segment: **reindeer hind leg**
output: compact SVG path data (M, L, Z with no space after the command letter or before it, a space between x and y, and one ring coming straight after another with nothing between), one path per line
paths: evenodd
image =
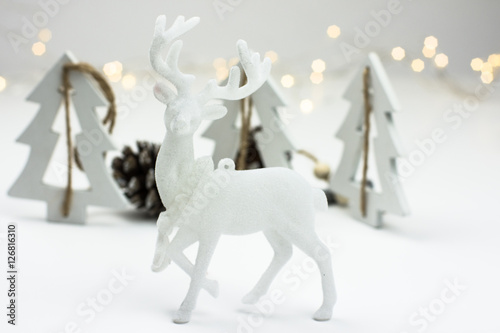
M330 320L336 300L336 294L334 278L332 268L331 254L328 248L319 238L314 230L307 228L306 230L294 231L288 230L283 236L295 245L307 255L314 259L318 266L321 276L323 295L323 302L320 308L315 313L313 318L319 321Z

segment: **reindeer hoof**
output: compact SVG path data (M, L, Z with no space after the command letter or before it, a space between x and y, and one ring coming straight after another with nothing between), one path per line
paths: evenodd
M250 292L242 298L242 303L245 304L254 304L258 302L261 296L253 292Z
M171 260L169 259L164 258L164 259L160 261L158 260L154 260L152 265L151 268L153 272L160 272L164 270L171 262Z
M212 297L217 298L219 295L219 286L218 281L206 279L205 282L204 287L206 290Z
M331 319L332 314L332 310L330 309L321 307L320 309L316 311L313 317L314 320L319 321L327 321Z
M192 311L179 309L174 317L173 322L177 324L184 324L190 322L191 312Z

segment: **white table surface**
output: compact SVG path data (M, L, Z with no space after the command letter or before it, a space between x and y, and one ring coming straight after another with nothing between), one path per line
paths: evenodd
M18 223L19 272L18 327L6 325L6 279L0 279L1 328L13 332L61 333L73 321L81 332L356 332L411 333L418 332L489 333L500 332L498 317L500 309L500 221L498 210L500 195L500 101L498 91L482 103L456 130L441 118L447 108L464 100L430 78L420 82L411 74L392 78L404 110L394 117L404 144L410 153L416 147L414 140L429 137L434 128L443 128L448 137L403 184L412 212L409 217L386 216L385 228L374 229L352 219L343 208L333 207L317 216L317 231L332 249L334 269L339 298L331 322L315 322L310 318L321 302L319 274L298 250L271 287L284 293L284 302L275 306L268 316L256 307L241 304L240 300L258 279L272 256L272 250L261 234L242 237L226 236L221 239L209 270L209 275L220 282L220 296L215 300L202 291L190 324L174 325L171 320L188 287L188 277L174 264L158 275L150 270L156 233L154 224L135 213L91 208L87 225L77 226L45 222L45 203L7 197L6 192L20 172L28 155L28 147L14 142L36 112L37 106L23 100L30 87L0 94L0 141L3 163L0 184L0 232L5 232L7 223ZM325 98L311 115L298 115L289 127L299 143L333 165L338 162L341 144L333 136L347 109L347 103L339 100L339 93L335 93ZM139 138L159 141L162 137L162 106L150 97L118 124L115 139L119 143L130 143ZM134 278L93 317L77 313L90 299L105 294L114 273L123 271ZM442 297L452 297L446 281L455 282L467 287L446 304L438 300ZM428 320L425 330L418 312L430 306L442 312ZM296 157L297 170L312 181L309 161ZM210 154L210 143L198 138L197 154ZM5 272L6 250L2 239L0 268ZM328 88L343 87L347 82L329 84ZM193 257L194 247L187 251Z

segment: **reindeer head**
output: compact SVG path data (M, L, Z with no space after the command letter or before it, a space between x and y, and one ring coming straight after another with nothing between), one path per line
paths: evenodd
M240 61L247 78L247 83L240 88L240 69L236 66L231 68L226 86L218 86L215 79L210 80L202 91L194 96L191 91L195 76L180 72L178 65L178 60L183 41L176 39L191 29L199 23L199 17L194 17L186 21L183 16L178 16L170 28L166 29L166 15L157 17L153 41L150 50L150 60L153 68L176 88L176 93L164 83L156 83L154 93L157 99L166 105L164 120L167 131L177 135L192 135L197 129L203 119L212 120L221 118L226 114L227 110L223 105L206 104L213 99L238 100L248 96L257 90L265 81L269 74L271 66L270 58L265 58L261 63L259 53L250 53L245 41L239 40L237 45ZM165 60L161 56L162 49L171 44Z

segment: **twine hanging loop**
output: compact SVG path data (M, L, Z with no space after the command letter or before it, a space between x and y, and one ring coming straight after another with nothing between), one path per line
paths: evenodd
M247 160L249 141L250 130L252 113L253 106L253 102L251 96L248 96L240 100L240 105L241 127L240 132L239 153L237 163L237 170L245 170L247 166L246 164ZM247 78L245 73L243 70L242 77L242 85L246 84Z
M363 73L363 87L364 109L364 125L363 148L363 154L362 175L360 191L360 206L361 212L363 217L366 217L367 195L366 187L367 183L368 159L369 152L370 130L370 116L372 109L370 94L370 69L367 65Z
M72 171L73 159L77 165L80 165L77 150L73 146L70 119L70 97L72 88L70 81L70 72L74 71L86 74L88 74L97 82L100 89L109 103L107 114L102 121L105 126L109 123L108 131L111 134L114 128L116 117L116 110L115 97L112 88L103 75L91 65L87 63L68 63L63 66L62 80L65 112L66 142L67 150L67 183L61 210L64 217L68 216L70 212L73 195L72 184Z

